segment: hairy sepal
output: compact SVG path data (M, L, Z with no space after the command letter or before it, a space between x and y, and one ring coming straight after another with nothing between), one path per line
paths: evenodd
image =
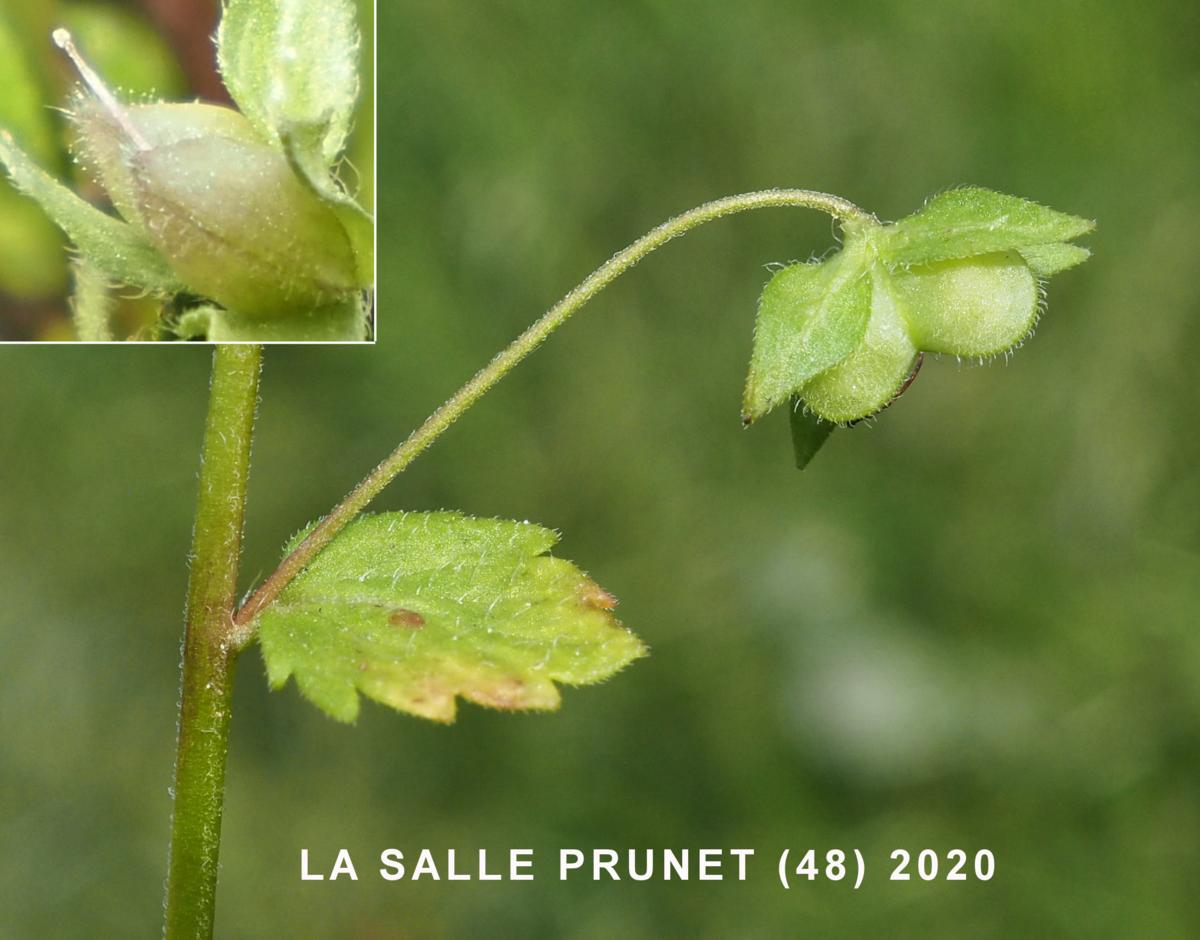
M849 242L843 251L823 263L794 264L781 269L770 279L760 299L750 369L743 400L743 422L751 423L800 390L806 382L848 357L861 342L869 320L871 288L867 272L867 246L860 241Z
M919 351L910 334L910 328L903 301L894 291L890 274L877 263L870 272L869 318L860 343L845 359L807 383L798 392L810 412L827 422L845 424L868 416L882 409L893 399L913 370Z
M889 265L897 267L971 257L986 254L1070 241L1093 230L1096 225L1093 221L1060 212L1031 201L978 187L963 187L944 192L932 198L919 211L884 228L880 244L881 253Z
M1026 246L1018 251L1035 276L1042 278L1048 278L1083 263L1090 257L1091 252L1083 247L1067 243L1053 243L1049 244Z
M374 217L358 201L345 190L336 175L317 156L319 149L316 145L317 130L312 127L289 124L281 130L281 141L284 152L298 177L313 193L326 202L342 224L351 243L356 259L359 287L369 288L374 282Z

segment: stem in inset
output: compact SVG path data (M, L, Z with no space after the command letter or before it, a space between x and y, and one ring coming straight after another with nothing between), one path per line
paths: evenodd
M366 477L363 481L310 532L248 599L234 617L239 629L234 641L241 647L253 637L252 621L347 523L353 519L383 488L492 387L588 301L655 249L700 225L738 212L771 207L803 207L825 211L846 225L878 224L874 216L838 196L806 190L776 189L729 196L699 206L660 225L612 257L552 307L440 407Z
M237 648L231 641L253 429L261 363L261 345L220 345L215 348L192 547L184 641L170 855L166 890L164 936L168 940L208 940L212 937L233 676Z

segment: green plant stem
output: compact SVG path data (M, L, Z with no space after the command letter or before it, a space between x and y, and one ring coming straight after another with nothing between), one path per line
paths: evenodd
M838 196L806 190L778 189L735 195L709 202L663 223L609 259L542 316L433 413L330 512L255 591L234 617L239 628L235 641L242 647L253 638L253 620L342 528L358 514L376 495L480 398L579 309L620 276L653 251L694 228L726 216L755 209L778 207L801 207L825 211L845 224L860 225L878 222L874 216Z
M215 347L191 557L183 655L171 843L166 891L164 938L168 940L207 940L212 937L233 675L237 650L231 640L252 438L261 362L261 345L222 345Z

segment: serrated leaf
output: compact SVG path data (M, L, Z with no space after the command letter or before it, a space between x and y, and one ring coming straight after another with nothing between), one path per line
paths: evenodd
M862 254L848 242L842 253L823 263L795 264L778 271L767 284L760 299L751 364L743 402L743 417L748 424L790 397L808 381L848 357L862 339L869 319L871 290Z
M357 101L359 36L353 0L228 0L218 32L218 62L227 87L241 109L268 139L279 143L286 127L306 127L305 139L312 141L312 148L328 168L342 151Z
M976 187L966 187L945 192L929 200L921 210L885 228L881 248L884 259L890 266L906 266L1067 241L1092 231L1094 222L1050 209L1035 202Z
M79 340L85 342L107 342L113 339L110 321L114 306L107 281L95 267L83 259L76 259L71 266L73 278L73 290L70 303L72 315Z
M974 357L989 357L1010 349L1028 336L1037 321L1039 299L1036 280L1019 253L1014 251L988 254L963 260L943 261L914 267L891 278L895 291L905 306L912 336L918 347L927 352Z
M1084 262L1090 257L1091 252L1083 247L1065 243L1046 244L1030 246L1020 249L1020 254L1035 276L1045 278L1052 276Z
M359 693L402 711L440 721L453 721L457 697L500 709L555 709L561 700L555 682L579 686L603 680L646 652L640 641L610 614L616 601L569 562L546 555L557 539L553 531L526 523L470 518L456 512L365 515L347 526L256 620L270 684L277 689L293 675L302 694L337 720L353 721L359 711Z
M177 277L160 254L135 229L89 204L34 164L6 133L0 131L0 163L6 167L15 186L40 204L45 212L68 236L82 255L109 279L122 284L165 293L177 291L181 286Z

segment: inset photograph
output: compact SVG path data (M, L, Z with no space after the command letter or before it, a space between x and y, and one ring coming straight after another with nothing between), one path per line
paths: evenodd
M371 2L221 0L49 0L0 7L0 303L0 342L373 342L376 336L374 282L374 14Z

